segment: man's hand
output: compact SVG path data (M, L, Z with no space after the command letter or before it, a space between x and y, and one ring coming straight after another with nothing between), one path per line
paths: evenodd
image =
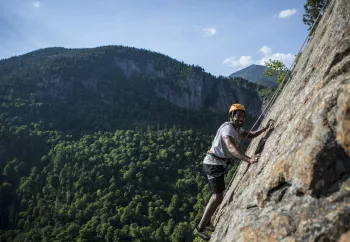
M272 130L270 129L274 128L274 121L273 120L269 120L266 126L265 128L264 126L264 130Z
M231 136L223 136L222 138L225 146L232 156L240 160L242 160L246 162L249 162L251 158L243 153L239 151L239 150L236 145L235 142L234 138Z
M249 163L252 164L257 163L261 155L259 154L257 155L255 155L255 156L251 158Z
M242 135L243 137L248 138L254 138L258 136L267 130L270 130L274 128L274 121L271 119L270 119L265 127L261 128L260 130L254 131L247 131L243 130Z

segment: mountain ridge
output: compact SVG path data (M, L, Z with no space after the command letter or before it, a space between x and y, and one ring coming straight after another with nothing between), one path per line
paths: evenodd
M135 124L148 120L155 122L175 124L157 110L177 108L186 116L180 118L184 120L191 116L190 112L204 110L217 116L212 118L218 120L225 116L230 104L234 102L243 103L249 111L250 117L257 117L261 111L262 100L257 91L257 86L247 85L237 81L223 77L214 77L199 66L189 65L162 54L132 47L116 46L104 46L93 48L69 49L58 47L41 49L23 55L0 61L0 70L2 101L11 103L14 98L18 98L42 104L37 109L46 109L40 113L48 120L56 112L60 113L63 107L70 109L74 107L87 116L91 116L91 110L83 108L92 104L96 106L93 120L100 115L98 109L108 113L111 120L118 118L121 109L128 117L119 128L126 127L131 124L127 119L134 120L133 115L140 115L144 117L143 121L138 116ZM132 110L143 106L141 113L130 113L130 105ZM189 124L199 117L192 116L192 121L188 120ZM152 107L148 113L146 105ZM165 105L162 100L167 101L169 105ZM97 103L104 109L97 108ZM92 119L86 126L91 125ZM80 124L84 126L84 120ZM62 120L61 124L67 123Z
M266 66L254 64L251 65L236 72L235 72L228 76L229 77L233 78L234 77L240 77L245 79L251 82L262 85L267 87L271 87L275 88L278 87L277 79L277 75L275 75L270 78L267 77L263 75Z

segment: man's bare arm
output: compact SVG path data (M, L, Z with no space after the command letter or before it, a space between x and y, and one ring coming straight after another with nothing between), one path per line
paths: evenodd
M254 138L258 136L262 133L273 128L274 126L274 122L273 120L269 120L269 121L266 126L266 127L263 128L259 130L255 131L245 131L245 129L242 133L242 136L245 138Z
M258 136L269 128L266 127L259 130L255 131L245 131L245 129L242 133L242 136L245 138L254 138Z
M245 154L240 152L236 145L234 140L233 137L229 136L224 136L223 139L224 143L228 150L232 155L233 156L238 159L241 160L245 161L251 164L257 161L257 159L255 158L251 158L246 155Z

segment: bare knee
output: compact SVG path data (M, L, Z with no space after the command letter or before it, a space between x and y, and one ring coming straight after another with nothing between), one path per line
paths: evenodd
M216 203L220 204L222 202L223 198L223 193L219 193L217 194L213 194L213 199Z

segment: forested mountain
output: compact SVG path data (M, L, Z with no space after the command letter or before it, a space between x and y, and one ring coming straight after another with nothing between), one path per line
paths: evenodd
M115 46L108 46L91 49L75 49L51 48L35 51L22 56L0 61L0 96L2 104L0 111L12 117L21 115L23 123L42 121L44 126L55 129L69 131L92 131L122 129L150 125L171 126L175 124L190 128L196 128L200 122L202 127L214 131L213 123L218 124L219 120L226 118L227 109L232 102L243 102L249 111L249 115L255 117L259 115L262 102L254 89L240 85L235 82L223 77L215 77L205 72L200 67L188 65L161 54L129 47Z
M232 102L242 102L248 110L247 128L260 112L262 102L272 91L238 78L233 80L223 77L215 77L207 73L201 67L187 65L164 55L140 49L118 46L107 46L89 49L48 48L0 61L0 241L192 241L192 228L197 222L209 195L201 163L204 154L210 146L213 136L219 125L227 119L227 109Z

